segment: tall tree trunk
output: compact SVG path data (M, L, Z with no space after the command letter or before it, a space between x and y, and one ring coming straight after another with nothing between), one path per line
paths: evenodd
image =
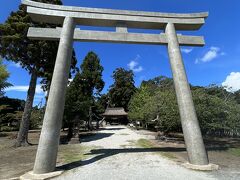
M68 131L67 138L69 142L73 136L73 124L74 123L70 122L68 124Z
M93 130L92 121L92 106L90 106L89 111L89 117L88 124L88 128L91 132Z
M20 127L18 134L17 139L15 146L18 147L23 146L27 146L28 144L28 133L30 122L30 120L32 108L35 92L37 81L37 72L35 68L32 71L31 78L27 95L27 97L23 114L21 122Z

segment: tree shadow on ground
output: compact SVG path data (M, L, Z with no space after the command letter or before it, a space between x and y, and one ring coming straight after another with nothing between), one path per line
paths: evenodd
M9 134L0 132L0 137L7 137L8 135Z
M205 138L204 141L205 145L209 148L218 148L216 147L220 148L222 147L227 148L231 148L240 147L240 139L238 138Z
M98 130L100 131L105 130L103 131L110 130L121 130L126 128L102 128Z
M80 141L83 142L87 142L94 141L105 138L112 136L114 133L98 133L94 134L88 133L90 134L86 134L80 135Z
M204 137L204 143L207 149L215 148L219 148L221 151L221 148L231 148L240 147L240 138L229 138L209 137ZM157 141L161 142L170 143L181 144L185 144L184 138L182 137L168 137L164 140L162 140L158 139Z
M135 153L150 152L148 153L155 152L176 152L185 151L185 148L175 148L170 147L166 148L135 148L117 149L95 149L84 155L94 155L94 157L90 158L91 159L77 161L66 164L62 166L58 167L59 169L70 170L78 167L87 165L95 162L100 160L117 154L124 153Z
M86 132L88 133L84 133L80 134L79 139L79 140L82 144L82 142L87 142L94 141L105 138L112 136L115 133L100 133L90 132ZM65 145L69 144L70 141L72 141L68 139L67 135L64 135L60 137L60 144Z
M134 148L116 149L94 149L89 152L90 153L84 154L86 155L95 156L91 158L86 160L81 160L69 163L58 167L59 169L68 170L70 170L79 167L94 163L102 159L115 155L123 153L140 153L147 152L151 153L164 152L186 152L186 148L174 147L158 147L154 148ZM218 150L219 151L225 151L229 148L227 147L208 147L207 150L210 151L214 151Z

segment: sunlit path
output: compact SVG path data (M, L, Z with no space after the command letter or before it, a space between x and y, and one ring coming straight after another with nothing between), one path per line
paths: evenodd
M91 151L92 157L81 162L79 166L69 171L65 172L62 176L55 178L59 180L68 179L95 180L130 180L128 179L134 180L175 179L183 179L185 180L190 178L195 180L212 179L216 179L209 173L207 173L189 170L168 159L157 154L158 148L144 148L136 147L134 144L137 140L145 138L150 138L145 135L141 135L132 130L129 129L124 126L109 126L99 132L95 139L88 142L83 142L82 145L91 146L98 146L98 148Z

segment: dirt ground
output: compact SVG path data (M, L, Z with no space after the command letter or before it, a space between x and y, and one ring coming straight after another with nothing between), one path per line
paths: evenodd
M29 140L33 145L28 147L14 148L13 146L15 139L16 132L6 133L0 133L0 179L6 179L18 177L26 172L30 171L32 169L37 147L38 139L41 131L31 131L29 134ZM205 142L208 152L210 162L220 165L220 170L215 172L220 179L234 179L234 177L240 177L240 139L236 138L217 138L213 139L207 138ZM162 148L163 155L174 161L181 163L187 161L187 156L186 151L184 147L184 143L182 138L177 138L169 139L165 141L156 140L154 132L143 130L138 131L134 130L136 133L141 134L147 136L150 143L146 142L138 142L140 146L147 147L151 146L158 147ZM79 161L89 158L89 152L92 150L97 148L97 145L88 144L83 146L84 143L78 144L66 144L64 140L66 133L62 132L62 142L59 148L58 162L58 166L66 170L73 168L70 166L79 166L73 163ZM89 133L83 133L81 136L81 142L90 142L100 138L106 138L105 134L101 134L101 136L97 136L98 132L93 132Z
M210 162L216 164L220 165L221 169L231 169L235 170L240 169L240 138L205 138L204 141L206 148L207 149ZM149 135L152 142L157 146L161 147L165 147L166 152L171 153L172 153L177 157L179 161L186 161L187 159L187 153L184 145L184 141L183 138L170 138L164 141L158 140L155 139L157 133L149 131L143 130L142 130L138 132L138 133L146 135Z
M236 176L238 180L240 178L240 138L205 138L204 141L207 150L210 163L218 164L220 168L219 171L214 172L218 178L219 179L227 180L230 179L236 180ZM149 135L149 139L150 138L152 143L158 147L165 148L165 152L171 157L172 157L176 158L174 160L180 163L186 162L187 160L187 153L184 145L184 141L183 138L173 138L173 140L169 139L165 141L157 140L156 139L156 134L157 133L144 130L137 132L145 135Z
M31 146L15 148L14 145L16 134L17 132L0 133L0 180L4 179L17 178L27 172L32 170L37 149L37 145L40 135L40 130L30 131L29 136L29 141L32 145ZM58 166L69 163L76 160L81 160L87 158L84 154L88 153L90 150L96 148L93 146L89 147L85 146L84 147L80 144L66 144L66 132L61 132L61 143L59 147L59 150L57 162ZM83 133L82 135L83 139L94 136L97 132L93 132L89 133Z

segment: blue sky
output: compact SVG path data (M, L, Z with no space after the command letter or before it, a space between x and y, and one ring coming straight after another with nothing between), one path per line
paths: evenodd
M200 35L205 36L206 46L202 47L182 47L183 57L189 81L192 85L199 85L206 86L213 83L230 87L234 90L240 89L240 60L239 56L240 52L240 25L239 21L240 13L239 9L240 5L240 1L236 0L203 0L199 1L193 0L130 0L78 0L63 0L64 5L120 9L166 12L186 13L208 11L209 15L205 25L199 31L185 32L179 32L183 34ZM118 67L128 68L135 70L135 77L136 87L140 84L142 80L146 80L160 75L171 76L171 71L167 54L167 50L165 46L148 45L134 45L120 44L98 43L90 43L76 42L74 45L78 60L78 67L87 53L92 50L98 54L104 67L103 77L106 84L103 92L107 92L108 87L113 83L111 76L113 71ZM10 62L5 62L10 73L9 82L15 85L6 91L6 96L23 99L26 99L26 92L30 77L28 73L17 65ZM20 0L1 0L0 5L0 24L5 21L11 11L17 10ZM38 104L43 99L44 94L41 90L40 85L38 85L34 105ZM152 33L158 33L161 31L152 31Z

